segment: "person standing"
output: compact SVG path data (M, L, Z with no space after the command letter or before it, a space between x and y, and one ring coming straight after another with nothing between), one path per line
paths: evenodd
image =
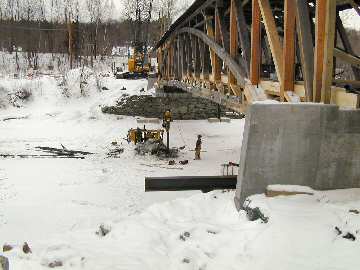
M201 159L200 155L201 151L202 139L201 141L202 136L200 135L198 135L198 138L196 142L195 153L195 160L199 160Z

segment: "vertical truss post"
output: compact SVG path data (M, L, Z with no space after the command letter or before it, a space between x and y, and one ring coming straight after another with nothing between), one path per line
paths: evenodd
M186 37L185 35L181 35L182 49L182 78L184 78L187 74L187 48Z
M261 32L260 9L259 5L258 0L252 0L252 14L251 37L251 51L250 74L250 80L253 85L257 85L259 83L260 77L261 52Z
M180 34L177 38L177 57L178 55L177 64L177 79L180 80L182 79L182 47L181 37Z
M248 27L246 22L242 4L245 1L241 0L238 0L240 1L234 1L234 3L237 13L237 25L239 41L240 43L244 61L245 63L245 70L247 74L247 76L249 76L250 64L251 55L250 54L251 49L249 33Z
M311 23L310 18L309 7L307 2L303 0L295 0L296 17L298 38L298 42L300 53L301 64L305 88L306 102L313 102L313 90L314 68L314 48L311 30Z
M215 62L213 66L213 77L215 82L217 82L221 81L221 76L222 62L220 58L216 55L215 56ZM215 32L214 37L216 43L221 44L221 29L219 15L218 9L216 9L215 12Z
M173 47L173 43L171 40L169 47L169 79L171 79L173 75L173 69L174 65L173 62L174 58L173 56L174 52Z
M202 65L203 63L202 70L203 78L204 80L208 80L209 79L209 75L210 61L210 52L208 47L203 41L202 46L202 50L203 58Z
M237 12L235 4L235 0L231 0L230 9L230 56L234 59L236 59L238 50L238 42L237 23L236 17ZM229 71L229 84L232 85L236 84L236 79L233 73Z
M316 7L315 30L315 37L314 68L313 97L313 102L320 102L321 98L322 80L323 69L324 51L325 30L326 16L326 4L327 0L316 0Z
M200 48L199 38L195 37L194 38L194 49L195 53L194 64L194 71L195 77L196 79L200 79L201 67L201 61Z
M212 23L212 19L208 16L205 16L206 30L207 34L209 37L214 39L214 31ZM214 69L215 65L216 60L217 61L215 52L210 48L210 54L212 70L214 79L215 79Z
M189 34L187 34L185 35L186 45L186 52L187 58L186 56L187 76L189 80L192 76L192 53L191 42Z
M294 78L295 56L295 21L296 23L295 16L296 16L294 7L295 3L294 0L285 0L284 7L284 32L283 61L283 74L280 87L280 99L283 103L286 90L287 91L294 91Z
M157 65L158 75L159 77L157 78L161 79L162 77L162 52L161 47L157 49Z
M331 99L331 88L333 81L334 59L334 49L336 30L336 1L326 1L326 20L325 29L324 50L323 71L322 82L321 97L321 101L325 103L325 104L329 104Z

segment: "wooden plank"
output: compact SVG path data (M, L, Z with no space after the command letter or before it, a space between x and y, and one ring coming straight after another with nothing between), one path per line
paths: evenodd
M206 32L209 37L213 39L214 39L214 31L212 23L212 20L207 17L205 17L206 21ZM209 47L210 51L211 65L213 69L213 73L214 72L214 68L216 64L215 62L216 60L216 56L214 51Z
M192 60L192 52L190 36L191 35L187 34L185 35L186 45L186 63L187 77L192 77L192 64L191 66Z
M248 26L246 22L245 15L244 16L243 4L247 1L241 0L237 0L239 1L234 1L234 5L236 6L237 14L237 18L236 18L238 34L240 44L242 52L242 56L244 60L245 64L244 66L248 78L250 75L250 69L251 53L250 36Z
M186 47L186 37L183 35L179 35L181 36L182 50L182 78L186 76L187 74L187 64Z
M360 58L356 56L346 52L338 48L334 48L334 52L333 53L335 57L339 58L345 62L346 62L355 67L360 68Z
M218 10L216 8L215 13L215 28L214 39L217 44L221 44L222 40L221 39L221 29ZM221 60L216 54L215 56L215 65L213 65L213 73L215 82L219 81L221 78L222 61Z
M181 46L182 46L181 40L181 36L180 34L177 38L177 79L180 80L181 80L182 76L182 50Z
M357 88L360 88L360 80L346 80L340 79L336 79L333 81L336 85L341 86L350 85Z
M296 22L295 17L296 15L294 7L295 3L294 0L285 0L285 4L284 11L285 15L284 22L284 37L283 60L283 73L280 90L280 101L284 102L285 92L294 90L294 79L295 57L295 24Z
M211 62L209 48L204 42L202 42L203 46L203 64L202 73L204 80L208 80L209 78L209 73Z
M309 11L309 7L307 2L302 0L295 0L296 18L297 26L298 42L300 53L300 57L305 87L306 97L306 101L311 102L313 101L313 91L314 69L314 48L311 30L311 24Z
M216 9L215 15L215 19L217 22L220 32L222 44L224 48L227 52L230 52L230 41L229 43L230 38L230 34L226 27L225 21L225 17L224 8L220 6L217 6Z
M322 80L321 101L326 104L330 104L331 94L331 88L333 80L334 43L335 39L336 29L335 24L336 26L336 2L332 1L327 1L326 6L326 18L325 31L324 48L323 73ZM318 0L321 1L323 0Z
M230 90L232 91L233 95L237 96L241 96L242 92L240 87L238 85L232 84L230 82Z
M325 30L326 16L326 4L327 0L316 0L316 7L315 30L315 41L314 64L314 71L313 94L313 102L320 102L321 98L322 80L323 69L324 51Z
M331 89L331 104L336 104L337 106L345 108L358 109L360 104L360 95L352 93L349 93L343 88L332 86Z
M201 68L201 60L200 49L199 38L197 37L194 38L196 56L194 62L194 70L195 76L196 78L200 78Z
M251 38L251 51L250 74L250 80L253 85L257 85L259 83L260 79L260 75L261 53L261 25L260 14L261 16L258 0L252 0L252 15Z
M239 64L218 44L212 39L208 37L205 33L199 30L192 28L188 27L184 27L184 28L177 30L177 34L185 33L189 33L198 37L210 47L214 50L217 55L224 63L234 74L236 78L237 82L238 85L242 87L245 85L245 80L243 70Z
M237 57L238 49L238 40L237 23L236 16L237 12L235 4L235 0L231 0L230 9L230 56L234 59L238 58ZM236 80L234 75L230 72L229 77L229 83L232 84L236 84Z
M283 74L283 50L279 35L276 26L269 0L258 0L261 13L265 27L268 40L269 40L270 47L272 54L277 74L279 81L282 81Z
M354 52L351 44L339 14L337 14L336 19L336 24L339 35L345 50L347 52L350 54L354 55ZM355 78L355 80L360 80L360 69L356 67L352 66L352 70Z
M267 80L261 80L259 84L261 87L267 94L275 96L280 96L280 83L275 81ZM301 101L306 101L305 98L305 89L304 84L301 84L301 82L297 82L294 84L294 88L293 93L300 98ZM285 92L284 95L287 100L292 100L293 95L291 98L290 95Z

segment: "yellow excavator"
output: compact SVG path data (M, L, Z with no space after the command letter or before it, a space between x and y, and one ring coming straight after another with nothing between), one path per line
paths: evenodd
M141 5L138 0L136 0L136 17L132 24L133 34L132 44L133 52L128 54L128 71L116 75L117 78L133 79L142 78L147 78L149 74L152 70L151 65L150 56L148 48L149 32L149 25L151 20L152 4L153 0L151 0L147 16L144 15L141 9Z

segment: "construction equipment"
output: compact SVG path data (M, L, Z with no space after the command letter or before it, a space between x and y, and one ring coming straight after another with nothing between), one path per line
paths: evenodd
M172 114L170 109L166 110L163 116L163 122L162 126L165 128L167 136L167 151L169 151L169 136L170 124L173 120L172 118Z
M132 52L128 51L128 71L126 72L116 74L116 78L133 79L143 78L147 78L149 74L152 70L149 51L148 49L149 29L149 25L151 20L152 6L152 0L149 3L148 11L146 17L143 13L142 6L138 0L136 0L136 18L133 23L132 27L133 29Z
M136 145L138 143L144 142L150 139L157 141L161 141L163 140L163 136L164 130L162 129L146 129L145 125L143 129L138 128L134 129L131 129L128 131L127 138L128 143L132 142Z

